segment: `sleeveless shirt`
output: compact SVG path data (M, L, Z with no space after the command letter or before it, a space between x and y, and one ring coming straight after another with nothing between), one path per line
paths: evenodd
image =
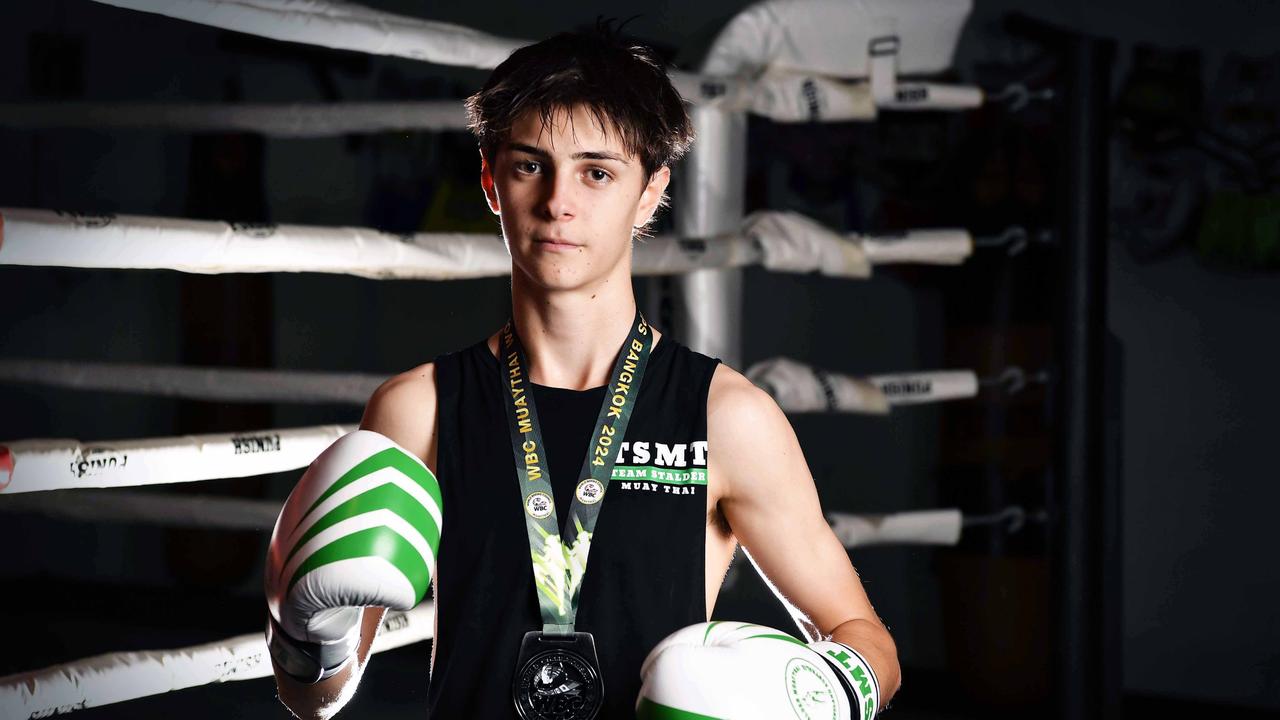
M660 640L681 627L705 621L705 566L707 434L706 414L709 386L717 361L663 336L652 352L598 520L582 588L576 629L594 634L606 694L599 720L633 719L643 658ZM520 484L516 473L496 359L483 341L464 350L437 358L438 437L437 474L443 494L443 519L436 571L436 629L433 666L427 696L429 719L516 719L511 690L520 643L525 633L543 627L535 594ZM532 393L541 424L558 520L565 520L606 387L578 391L532 384Z

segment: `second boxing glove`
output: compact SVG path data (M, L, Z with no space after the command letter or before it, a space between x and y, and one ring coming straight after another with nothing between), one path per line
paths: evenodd
M650 652L641 669L643 685L637 703L637 720L835 720L870 720L878 710L879 688L869 664L854 650L837 642L821 642L808 645L780 631L759 625L733 622L709 622L689 626L667 637Z

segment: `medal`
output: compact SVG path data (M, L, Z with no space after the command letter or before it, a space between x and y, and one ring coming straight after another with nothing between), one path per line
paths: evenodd
M603 702L603 685L593 637L590 633L576 632L569 635L555 635L534 631L526 634L522 641L513 688L513 698L521 720L590 720L596 716Z
M526 633L520 647L512 691L517 712L522 720L592 720L598 713L604 698L603 680L592 634L573 630L592 537L617 455L613 442L623 441L653 342L651 330L637 310L632 329L617 358L574 493L563 534L558 523L540 426L528 382L523 349L510 321L499 337L499 375L504 392L510 396L506 406L532 561L535 587L544 629Z

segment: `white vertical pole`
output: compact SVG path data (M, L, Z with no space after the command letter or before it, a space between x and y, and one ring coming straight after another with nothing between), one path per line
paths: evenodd
M747 118L744 112L731 112L704 106L694 106L690 112L697 138L682 167L673 199L676 234L683 238L708 238L739 229L744 212ZM679 277L674 281L673 316L676 336L686 345L709 356L718 357L731 366L742 370L742 271L738 269L696 271Z

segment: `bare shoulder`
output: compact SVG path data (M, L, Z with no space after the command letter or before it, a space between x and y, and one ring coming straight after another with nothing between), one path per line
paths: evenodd
M785 414L770 395L733 368L720 364L713 375L708 400L707 428L710 457L714 459L724 481L722 491L726 497L753 495L771 485L781 486L788 483L776 481L776 473L759 473L759 467L770 467L777 470L803 459L795 434ZM770 483L760 482L767 477L775 477Z
M388 379L375 390L367 403L360 427L383 434L421 458L434 470L437 408L435 368L433 363L425 363Z
M710 385L708 397L708 432L720 435L741 433L764 423L786 422L785 416L769 394L754 384L738 371L722 363L717 366Z

